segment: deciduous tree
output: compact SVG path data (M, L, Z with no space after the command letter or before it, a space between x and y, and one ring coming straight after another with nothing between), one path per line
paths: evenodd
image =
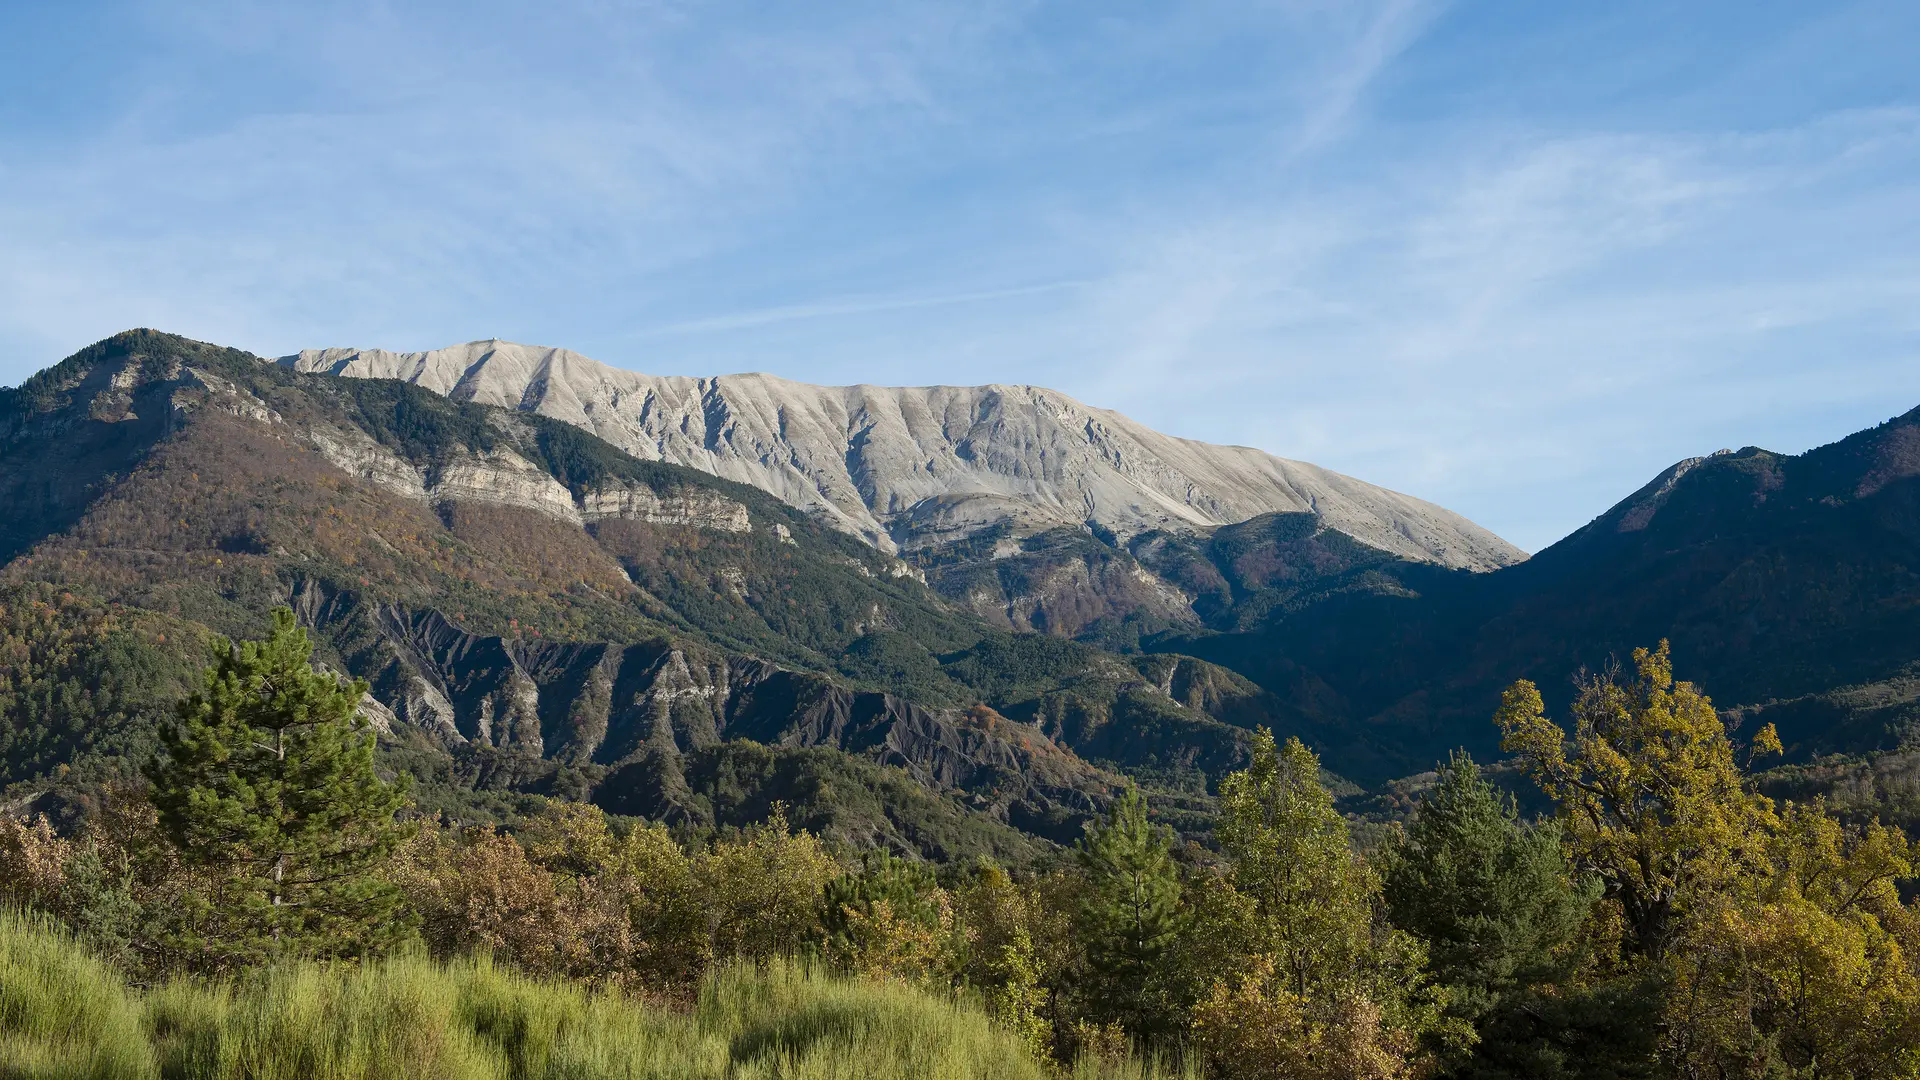
M1817 804L1785 807L1782 826L1768 847L1768 870L1697 906L1682 929L1672 956L1665 1055L1681 1076L1732 1078L1782 1076L1815 1080L1867 1077L1901 1080L1920 1076L1920 914L1901 900L1895 882L1914 876L1916 851L1899 829L1877 824L1848 829Z
M735 957L760 962L792 953L802 943L815 938L821 896L827 883L841 874L841 867L813 833L791 830L783 806L776 804L767 821L747 827L737 839L719 842L693 861L708 909L715 958Z
M1577 868L1598 875L1624 912L1636 953L1655 958L1663 955L1690 903L1727 888L1744 873L1758 871L1777 820L1771 802L1748 787L1726 729L1709 699L1690 683L1674 680L1669 647L1664 640L1656 650L1635 649L1633 677L1612 672L1584 681L1572 708L1571 732L1548 720L1537 686L1523 679L1505 691L1496 720L1504 735L1503 747L1523 760L1534 780L1558 805ZM1756 737L1755 748L1778 748L1770 727Z
M1050 991L1045 985L1051 974L1044 951L1037 943L1046 916L1037 893L1014 882L999 865L983 860L955 894L956 920L961 933L957 972L962 982L980 992L991 1016L1017 1035L1039 1060L1049 1061L1055 1032L1049 1015Z
M1346 825L1319 779L1319 759L1295 738L1280 747L1264 728L1253 739L1249 766L1222 781L1217 838L1231 865L1229 887L1212 889L1197 925L1210 935L1237 939L1240 956L1225 956L1194 1014L1195 1034L1215 1063L1248 1076L1330 1076L1398 1077L1412 1074L1415 1049L1424 1040L1446 1047L1472 1038L1469 1026L1439 1015L1444 995L1434 992L1423 969L1423 949L1415 939L1379 918L1379 879L1350 845ZM1310 1061L1337 1062L1346 1073L1299 1071Z

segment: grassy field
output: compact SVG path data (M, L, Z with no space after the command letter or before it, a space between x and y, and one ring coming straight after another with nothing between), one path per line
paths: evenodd
M602 1078L781 1078L1042 1080L1050 1072L970 1004L902 986L844 980L798 964L729 969L709 980L691 1011L671 1011L568 984L527 979L478 960L447 964L407 956L365 966L295 966L266 971L236 983L171 982L145 991L132 989L62 932L36 917L0 913L0 1076L60 1080L113 1080L165 1077L216 1080L357 1080L409 1077L461 1080L595 1080ZM1175 1075L1138 1062L1083 1063L1066 1072L1073 1077L1148 1080Z

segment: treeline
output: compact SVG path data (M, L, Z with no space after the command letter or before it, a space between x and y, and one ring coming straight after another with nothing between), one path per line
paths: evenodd
M406 783L375 775L371 734L354 714L361 688L311 671L306 635L283 613L270 640L224 648L165 736L144 790L109 799L77 835L60 837L45 823L0 822L0 880L13 903L41 909L135 982L229 974L297 959L350 964L420 945L443 963L482 953L521 971L667 1004L692 1002L715 969L803 955L852 976L969 996L1040 1062L1117 1061L1148 1047L1216 1076L1305 1080L1629 1077L1920 1077L1920 911L1901 896L1920 852L1897 828L1842 822L1819 804L1776 803L1755 790L1746 767L1780 748L1770 728L1737 743L1706 697L1674 677L1665 645L1582 685L1565 727L1548 718L1531 683L1511 687L1496 718L1513 752L1559 811L1529 822L1461 755L1444 765L1411 821L1371 854L1357 852L1309 749L1259 732L1247 767L1222 781L1212 845L1182 845L1127 791L1053 870L1015 875L989 861L940 868L874 851L855 856L789 827L783 815L707 842L687 843L658 826L610 820L592 807L558 804L512 833L406 819Z

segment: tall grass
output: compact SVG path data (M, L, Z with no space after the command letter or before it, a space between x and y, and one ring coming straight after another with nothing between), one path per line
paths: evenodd
M710 980L695 1012L700 1030L726 1038L734 1076L746 1080L763 1077L799 1080L853 1080L870 1077L911 1077L920 1080L1043 1080L1045 1073L1013 1038L992 1026L980 1010L894 985L833 979L800 965L780 965L761 971L744 968L727 969Z
M146 1015L162 1076L213 1080L364 1080L400 1076L472 1080L503 1078L669 1078L722 1076L726 1065L726 1042L705 1037L685 1018L561 983L535 981L495 968L483 960L441 965L416 956L364 966L280 968L227 986L174 982L148 995Z
M691 1013L671 1012L566 983L528 979L476 959L444 965L413 955L362 966L289 965L224 984L179 980L137 995L57 928L41 919L0 912L0 1077L120 1080L370 1080L410 1076L442 1080L1044 1080L1048 1072L969 1003L896 985L846 980L795 962L725 969L709 979ZM1085 1062L1070 1071L1075 1080L1158 1080L1175 1074L1134 1061L1109 1065Z
M49 1080L104 1080L152 1076L155 1067L138 1006L111 970L87 954L71 937L44 918L0 910L0 1076L45 1078Z

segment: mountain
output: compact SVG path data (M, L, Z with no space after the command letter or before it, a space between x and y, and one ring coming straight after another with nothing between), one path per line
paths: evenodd
M1920 409L1798 456L1749 447L1680 462L1580 530L1521 564L1482 575L1351 552L1328 564L1324 533L1269 547L1252 564L1288 571L1317 562L1327 569L1263 607L1246 580L1216 593L1213 625L1225 631L1168 634L1148 644L1204 657L1245 674L1328 730L1368 734L1396 751L1378 760L1357 749L1329 756L1329 765L1365 782L1423 768L1457 744L1485 757L1497 753L1490 719L1503 686L1525 676L1563 705L1578 671L1625 659L1633 647L1671 639L1678 672L1699 684L1741 725L1776 721L1793 759L1920 749ZM1210 549L1183 555L1190 578L1165 564L1161 572L1182 582L1250 567Z
M1201 531L1274 512L1313 512L1324 525L1394 555L1449 567L1486 570L1517 563L1526 555L1484 528L1440 507L1315 466L1250 449L1168 437L1109 410L1092 408L1056 391L1031 386L823 387L757 374L697 378L649 376L612 367L566 350L483 341L421 353L347 349L310 350L279 360L294 371L405 381L454 398L542 415L577 425L640 459L672 462L760 488L890 552L933 548L998 528L1009 541L1062 527L1095 529L1123 541L1144 531Z
M1029 532L1005 518L967 534L889 553L752 485L633 454L539 410L490 406L396 380L334 377L149 330L108 338L0 396L0 787L83 806L93 781L151 750L154 723L193 680L210 634L257 634L274 604L293 605L331 668L368 679L386 761L420 776L423 804L462 819L510 816L536 796L575 798L697 829L738 824L784 800L799 822L837 839L942 857L1040 858L1132 777L1177 828L1204 828L1212 783L1244 760L1247 732L1262 724L1314 744L1331 770L1368 786L1423 771L1455 745L1498 756L1490 718L1502 686L1527 676L1563 707L1577 674L1669 637L1680 672L1709 691L1738 730L1777 722L1791 762L1768 782L1798 793L1857 789L1869 809L1915 799L1920 750L1920 409L1801 456L1748 448L1681 462L1559 544L1520 564L1480 571L1383 549L1305 509L1121 532L1077 522Z
M801 823L842 839L943 856L1030 851L1073 837L1129 772L1148 781L1172 821L1204 819L1206 783L1240 761L1252 725L1293 726L1289 710L1248 681L1202 661L1172 655L1123 657L1057 638L1008 633L942 599L907 564L752 487L678 465L637 459L587 432L539 414L450 399L402 382L309 375L249 355L148 330L99 342L0 397L0 784L43 786L56 776L109 770L151 748L154 723L191 683L210 634L258 634L271 607L288 603L315 634L323 663L367 680L386 758L423 778L423 800L460 818L505 813L529 795L561 795L697 827L726 825L779 798Z

